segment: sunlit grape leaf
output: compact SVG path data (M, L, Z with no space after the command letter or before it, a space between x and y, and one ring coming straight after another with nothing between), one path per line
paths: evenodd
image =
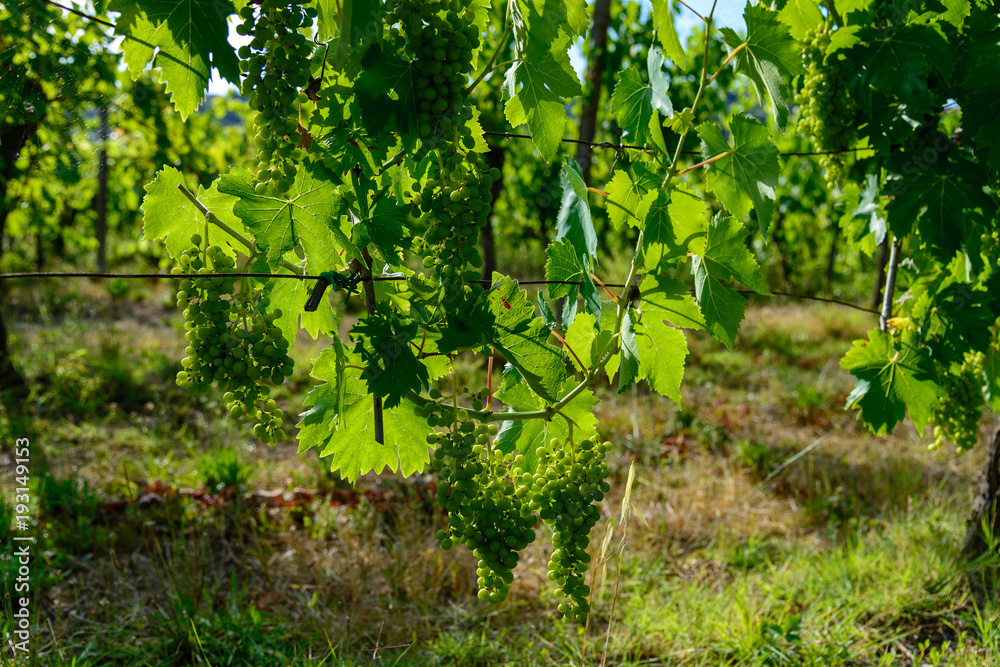
M280 308L282 315L274 321L287 341L293 342L300 326L307 331L314 340L322 333L326 334L337 331L337 321L331 301L331 291L329 287L316 312L307 312L302 309L315 285L313 280L275 279L269 281L264 290L270 300L269 313Z
M566 49L566 43L552 44L552 49L539 54L532 52L533 57L522 60L509 69L505 77L505 94L508 99L505 108L505 117L514 127L527 123L536 148L545 160L552 160L560 145L567 118L564 100L582 94L582 88L572 67Z
M233 47L229 44L227 19L235 10L230 0L111 0L106 9L121 13L115 23L115 33L126 37L121 47L133 80L139 79L150 62L159 70L159 80L164 83L174 106L184 120L199 107L205 97L212 68L217 68L222 77L235 84L240 82L239 62Z
M407 236L405 224L408 214L392 197L382 197L372 210L367 211L367 216L357 221L352 230L352 242L357 247L374 246L384 260L394 264L399 262L399 257L396 249L410 245L406 241Z
M688 350L685 337L681 331L653 318L645 318L636 325L636 339L639 362L639 379L645 379L653 390L679 403L680 399L680 385L683 377L684 365Z
M710 275L702 258L696 255L692 262L692 270L695 280L695 295L697 303L704 315L708 331L717 339L731 349L745 312L746 300L733 290Z
M574 159L567 158L561 170L562 200L557 219L556 240L569 240L580 255L590 258L596 256L597 240L586 195L586 189L579 166Z
M664 59L662 53L655 47L650 49L647 59L647 69L648 83L644 82L638 68L631 67L621 72L611 99L611 109L623 131L623 140L637 144L645 144L649 138L650 122L656 111L670 118L673 114L673 107L667 95L668 80L662 69Z
M342 201L334 185L328 181L318 178L305 168L299 170L297 178L287 199L257 194L254 189L251 173L246 169L235 167L221 178L219 188L221 192L239 197L232 210L253 234L258 245L267 250L268 261L272 268L279 268L286 253L299 246L304 250L309 262L308 266L321 270L330 270L343 266L346 260L339 253L345 251L346 259L355 257L361 260L360 253L339 228L339 219L343 211Z
M547 259L546 266L546 280L555 281L567 281L578 282L582 281L587 270L582 261L582 257L567 239L552 241L546 250ZM548 285L549 297L555 299L568 297L572 295L575 300L577 285L552 283Z
M767 128L751 118L741 115L732 117L730 124L732 144L728 143L719 126L713 123L702 124L696 130L702 141L702 153L705 160L721 156L708 166L707 185L718 197L722 204L739 220L743 220L754 208L760 227L762 236L767 239L767 232L772 218L776 187L779 172L778 151Z
M301 415L298 451L303 452L315 446L322 447L320 457L331 457L330 468L352 483L361 475L371 471L380 473L387 469L407 476L423 469L430 459L425 437L429 429L424 419L415 413L415 405L405 399L399 407L383 410L384 444L375 442L373 400L361 377L362 360L359 355L343 349L343 388L337 386L336 351L329 349L323 351L314 365L312 376L325 383L313 389L306 398L306 405L312 407Z
M744 40L732 28L724 27L720 30L723 40L729 49L736 72L747 75L753 82L759 98L763 105L765 90L771 101L771 108L778 126L784 130L788 115L787 101L788 97L788 80L803 71L801 52L788 30L778 19L778 13L761 4L754 6L748 2L744 10L744 17L747 28L747 36Z
M653 14L653 23L656 35L666 55L683 71L690 67L690 59L684 50L674 25L673 17L670 0L652 0Z
M644 322L665 320L678 327L702 330L706 328L705 319L697 303L686 286L679 281L664 275L647 274L640 283L641 305Z
M681 184L669 195L664 191L650 192L641 202L638 213L643 222L643 235L642 252L644 269L651 271L660 271L686 257L689 252L703 252L707 220L707 207L703 201Z
M710 222L703 258L709 274L720 280L737 280L760 294L767 296L771 294L765 285L755 258L745 244L745 240L749 232L741 223L732 218L719 214Z
M899 342L889 334L876 329L869 332L867 341L855 341L853 346L841 360L841 366L857 378L855 389L848 398L846 408L859 408L859 416L876 435L888 435L908 412L919 432L931 421L941 390L931 379L928 361L922 355L914 333L908 331Z
M616 228L620 228L625 222L634 227L640 226L642 220L637 215L638 205L646 194L660 185L661 177L643 161L629 164L629 169L622 168L616 169L612 179L605 189L608 195L606 200L609 219Z
M589 313L582 313L577 315L566 331L564 337L568 346L575 352L576 356L570 355L570 360L576 370L587 372L596 360L595 344L600 332L597 321L594 316Z
M1000 350L994 347L991 347L984 362L984 369L986 377L986 396L987 402L991 410L995 413L1000 412Z
M162 239L171 257L178 258L183 251L192 247L190 240L194 234L205 237L205 219L198 209L177 187L185 184L184 175L174 167L166 166L158 173L153 181L145 186L146 195L143 200L143 238L149 240ZM233 206L238 201L236 197L218 192L218 180L207 190L199 189L196 194L199 199L215 216L239 233L246 231L241 221L233 213ZM209 242L220 246L229 257L235 257L234 246L244 253L248 250L216 226L209 226Z
M809 31L818 27L824 20L823 14L814 0L789 0L778 13L778 19L789 28L790 34L798 40L805 40L806 36Z

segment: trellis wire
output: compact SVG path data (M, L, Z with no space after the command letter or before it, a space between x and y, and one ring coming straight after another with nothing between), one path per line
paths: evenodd
M268 279L272 278L317 281L327 279L322 276L299 275L294 274L252 273L205 273L183 274L143 273L124 274L92 272L28 272L24 273L0 274L0 280L44 278L45 279L64 278L119 279L174 279L223 277ZM771 295L795 299L821 302L834 304L873 314L880 315L881 311L840 300L822 296L778 291L771 291ZM517 284L534 286L555 284L580 286L582 281L546 280L518 280ZM372 276L371 282L396 281L404 281L407 277L399 276ZM486 279L465 282L490 285L493 281ZM623 283L605 283L605 287L625 288ZM733 290L742 295L757 294L751 290Z

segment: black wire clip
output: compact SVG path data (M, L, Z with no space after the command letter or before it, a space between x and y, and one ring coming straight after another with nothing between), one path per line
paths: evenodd
M303 309L307 312L315 312L319 306L327 288L332 285L335 292L341 289L345 290L349 296L354 293L361 281L361 276L357 274L346 276L334 271L321 273Z

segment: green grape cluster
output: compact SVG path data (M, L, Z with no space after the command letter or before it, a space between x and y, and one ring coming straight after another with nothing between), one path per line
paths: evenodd
M479 29L473 24L474 12L467 0L401 0L387 21L392 25L386 41L406 53L413 64L412 80L417 96L417 134L431 148L438 147L441 142L454 144L471 141L471 132L466 123L473 118L472 108L469 104L467 89L474 51L480 46Z
M940 398L934 416L934 432L935 440L929 447L933 450L941 446L945 439L951 440L959 451L963 452L973 448L978 442L980 422L985 401L983 392L985 355L980 352L966 353L963 363L956 371L947 373L944 378L945 395Z
M471 421L456 422L444 411L432 410L428 416L430 425L452 425L451 431L429 434L427 443L438 446L431 464L438 474L437 497L439 504L448 512L449 528L438 531L436 536L446 550L457 544L464 544L479 560L477 571L478 598L495 603L505 600L513 580L513 571L519 560L519 551L535 540L534 526L537 519L528 507L527 488L518 484L525 461L523 456L502 455L489 447L490 438L499 432L495 424L477 424Z
M310 83L312 42L299 31L310 29L317 14L316 8L285 0L262 0L259 4L251 3L239 10L243 21L237 28L238 34L252 36L251 44L240 47L241 68L246 73L240 91L248 98L250 108L256 112L254 120L256 131L253 138L259 152L255 188L258 194L286 197L297 175L297 163L304 155L298 147L298 104L308 101L306 94L299 91Z
M591 559L587 549L591 530L601 516L595 503L601 501L610 487L607 481L609 470L604 458L611 443L596 444L589 440L582 441L576 451L554 439L548 448L538 448L539 461L536 473L530 479L531 508L553 529L553 552L550 559L548 578L558 584L567 600L559 604L558 610L572 620L583 620L590 609L589 603L590 587L585 584L586 570Z
M857 115L857 109L847 91L847 74L844 63L835 56L825 54L831 39L830 31L825 27L811 29L806 35L803 55L807 71L802 88L794 99L801 109L799 130L811 138L818 151L834 151L848 148L854 133ZM824 168L827 184L832 188L844 173L845 160L842 154L819 155L819 165Z
M265 313L270 299L258 288L246 286L237 293L237 278L221 275L234 272L235 262L217 245L201 250L201 236L195 235L190 239L194 247L184 250L179 259L179 266L171 270L175 274L204 274L204 277L182 278L177 296L177 306L184 309L187 346L176 381L178 385L191 391L207 389L214 380L225 390L224 399L232 416L248 416L256 420L254 434L269 444L285 437L281 429L283 413L269 397L270 387L262 382L282 383L293 372L293 362L287 355L289 344L274 321L282 316L279 308Z

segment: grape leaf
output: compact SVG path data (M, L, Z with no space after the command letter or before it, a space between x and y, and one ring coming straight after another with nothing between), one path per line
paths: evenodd
M193 235L205 236L205 220L199 210L177 187L186 183L183 174L173 167L166 166L158 173L153 181L145 186L146 194L142 203L144 239L149 240L162 239L171 257L178 258L183 251L192 247L190 240ZM233 207L238 198L222 193L217 190L218 180L208 190L198 189L197 197L215 216L239 233L247 232L242 223L233 213ZM213 225L209 230L210 242L220 246L230 258L236 256L232 246L237 242ZM246 252L245 246L239 245L241 251Z
M709 226L703 257L708 272L719 280L729 280L736 279L760 294L767 296L771 295L764 282L754 257L745 244L748 231L740 222L720 214L715 217Z
M747 36L744 41L732 28L724 27L720 30L723 40L728 47L736 72L744 74L752 80L762 105L765 91L771 100L771 108L778 126L784 129L787 122L788 112L787 104L788 90L787 81L803 71L800 51L785 25L778 20L778 13L762 5L753 6L748 2L744 10L744 17L747 28Z
M708 166L707 187L716 194L722 203L737 219L742 220L754 209L760 226L762 236L766 239L773 212L773 203L779 171L778 151L767 128L749 117L737 114L730 122L733 144L729 145L718 125L706 123L699 126L696 131L702 140L702 153L705 161L722 155Z
M305 251L310 266L321 271L344 265L339 251L345 251L348 256L362 260L359 252L340 229L339 219L343 211L342 202L335 187L328 181L318 178L307 169L300 169L288 200L257 194L254 190L251 172L242 168L234 168L219 180L219 191L239 198L232 210L253 234L259 246L267 249L268 264L274 269L280 266L286 253L299 246Z
M596 354L595 345L600 332L596 318L589 313L580 313L568 327L564 336L567 346L575 352L576 356L570 355L571 362L578 371L587 372L596 361Z
M783 9L778 12L778 19L788 27L791 35L797 40L804 41L808 32L823 23L824 17L818 6L814 0L788 0Z
M121 43L125 62L134 81L141 77L148 63L159 69L159 81L165 84L174 106L184 121L204 101L212 67L217 68L222 77L237 85L240 80L239 60L228 40L228 18L235 10L230 0L110 0L107 10L121 12L115 27L116 33L127 38Z
M508 71L505 77L505 94L507 98L505 117L514 127L527 123L535 146L545 160L552 160L560 145L567 118L563 100L582 94L582 88L570 63L565 40L561 40L552 45L552 49L521 60Z
M667 95L668 80L662 69L664 59L662 53L655 47L650 49L647 59L647 75L650 82L644 83L638 69L631 67L621 72L611 100L611 109L623 131L623 139L638 144L645 144L649 138L650 122L654 116L654 111L669 117L673 116L673 107Z
M995 413L1000 412L1000 350L991 346L986 356L984 363L984 369L986 377L986 398L989 408Z
M653 14L653 23L656 35L666 54L681 70L689 69L691 61L689 56L685 53L676 31L674 24L670 0L652 0Z
M581 256L568 240L563 239L551 242L546 250L547 257L546 268L546 280L555 281L582 281L589 272L584 264ZM549 284L548 289L549 296L554 299L571 297L575 299L577 286L566 284Z
M411 392L419 393L429 387L429 376L427 368L417 358L409 344L417 336L418 326L415 322L405 323L383 306L373 314L362 319L352 327L352 336L358 336L358 341L354 350L364 360L365 369L361 376L365 382L369 392L384 399L384 407L388 409L396 406Z
M719 281L737 279L762 295L770 295L760 275L756 261L743 242L749 232L737 221L719 214L715 217L709 225L704 254L693 256L692 271L695 277L696 301L702 312L709 332L731 349L744 314L746 302L740 295Z
M561 180L563 195L557 220L556 240L568 240L580 255L590 258L596 256L597 240L592 220L581 169L574 159L566 158L561 171Z
M352 242L357 247L374 246L385 261L394 264L398 264L400 259L396 249L408 245L404 243L407 233L404 224L407 219L408 212L390 197L382 197L376 204L373 210L369 210L366 216L356 221L352 231Z
M639 379L646 379L652 389L680 404L680 385L683 377L684 365L688 350L684 333L659 321L654 318L648 321L644 319L636 325L636 339L639 362Z
M993 170L1000 170L1000 63L1000 17L993 13L976 8L967 26L967 39L968 49L957 70L964 73L963 85L955 88L957 100L961 108L963 132L976 139L977 155L985 156Z
M639 354L635 328L633 323L630 309L624 315L621 330L621 346L620 353L618 394L622 393L634 382L639 378L640 369Z
M657 188L660 183L660 177L644 162L630 164L631 175L625 168L617 169L610 183L606 186L607 198L607 210L609 218L614 227L619 228L625 223L638 227L642 221L636 213L640 202L647 193Z
M710 275L702 258L695 255L692 264L692 272L695 278L696 301L704 315L708 331L718 340L723 343L731 350L745 311L746 300L733 290L719 282Z
M383 410L384 444L375 442L374 425L374 406L358 368L363 363L358 354L341 349L341 370L337 369L337 349L325 349L313 366L312 377L325 382L313 389L305 400L310 409L303 413L299 425L299 451L303 452L315 446L322 446L320 457L332 457L330 468L352 483L361 475L371 471L380 473L387 468L407 476L422 470L429 461L429 451L424 436L429 430L425 420L416 414L414 403L404 400L399 407Z
M329 62L340 71L352 73L362 66L362 58L370 46L381 38L385 6L381 0L339 0L339 33L335 48L331 48Z
M866 25L855 33L858 42L845 53L850 62L849 71L855 73L849 82L851 90L859 100L869 99L866 89L871 87L898 98L909 107L928 110L931 102L927 87L927 77L932 67L943 77L949 77L954 64L954 55L936 26L921 24L907 24L892 30L884 30L878 27Z
M314 286L315 282L291 279L276 279L268 281L265 291L270 300L270 312L280 309L282 313L274 322L289 343L294 341L300 325L315 340L320 333L328 334L337 331L337 321L331 301L331 294L329 290L315 312L306 312L302 309Z
M643 235L642 252L644 269L658 272L686 257L689 252L703 251L707 217L707 207L701 199L681 185L670 194L661 190L649 193L640 204L638 215L643 221Z
M916 227L920 238L938 260L946 264L962 248L969 232L983 220L983 213L993 210L992 200L982 189L987 183L987 174L983 169L962 156L951 156L939 160L945 164L933 164L914 175L893 174L887 180L885 190L894 196L886 207L889 228L896 236L905 237ZM979 235L978 227L974 234Z
M528 300L526 292L518 288L517 283L506 276L494 273L494 286L488 294L489 310L495 319L492 343L517 370L530 387L540 396L547 400L555 401L566 374L562 351L548 342L550 332L541 319L534 316L534 309Z
M641 307L644 318L659 321L666 320L674 326L702 330L707 326L701 310L685 285L679 281L664 275L647 274L640 283Z
M891 335L876 329L869 332L867 341L857 341L841 360L841 367L856 377L856 387L848 398L846 408L859 407L859 416L876 435L887 435L906 416L907 410L919 432L931 421L942 390L932 381L927 360L922 356L914 332L905 333L898 343Z
M411 133L416 133L415 123L416 113L414 93L411 77L412 65L395 53L385 54L379 44L370 47L362 60L362 70L354 85L355 98L367 128L375 128L398 126ZM396 122L391 124L394 117Z

